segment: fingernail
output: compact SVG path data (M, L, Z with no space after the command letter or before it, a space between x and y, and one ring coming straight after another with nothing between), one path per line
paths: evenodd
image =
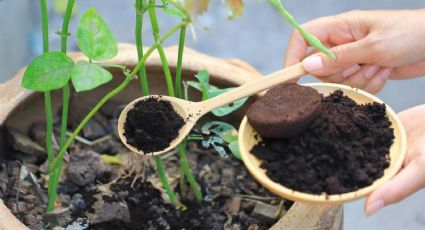
M369 79L375 75L379 68L379 66L375 65L372 65L365 67L364 72L364 77L367 79Z
M324 68L324 65L321 57L319 56L312 56L305 58L302 63L305 70L309 72L312 71L316 71L320 70Z
M391 73L392 69L390 68L384 68L384 69L378 72L376 76L377 77L378 77L384 80L388 79Z
M347 68L342 72L342 75L345 79L346 78L353 74L362 68L361 67L361 66L357 64L353 65L352 66Z
M366 212L367 216L371 216L372 215L378 211L385 206L385 204L383 200L382 199L378 199L380 200L377 200L372 203L367 207Z

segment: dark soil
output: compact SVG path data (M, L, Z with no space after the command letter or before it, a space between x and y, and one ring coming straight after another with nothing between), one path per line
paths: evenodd
M151 97L151 98L136 103L133 109L128 112L127 118L125 124L125 135L127 139L127 143L146 153L154 152L162 150L169 146L169 145L178 135L180 129L184 124L183 118L175 111L170 102L161 100L160 98Z
M322 107L320 115L304 132L294 137L283 139L265 139L252 149L253 154L264 161L261 167L267 170L267 175L274 181L295 190L315 194L339 194L354 191L369 185L382 176L384 171L389 165L389 151L393 142L394 136L390 121L386 115L386 108L384 104L375 103L359 105L338 90L332 94L322 99Z
M284 83L276 86L268 90L266 94L255 102L249 109L247 113L247 117L249 122L262 137L273 138L287 138L298 134L305 130L311 123L315 119L319 116L321 105L321 95L313 88L292 83Z
M172 206L163 198L167 197L159 180L154 158L131 153L122 144L114 133L117 117L123 107L115 105L105 112L97 114L98 124L88 124L88 132L83 132L80 141L75 141L69 150L70 157L64 164L58 191L58 198L54 212L45 215L47 199L47 173L46 154L33 156L33 151L20 152L9 144L7 152L8 159L0 159L0 197L15 216L31 229L51 229L56 226L71 229L188 229L211 229L215 230L228 229L269 229L277 220L276 216L267 216L270 210L257 208L266 206L283 213L293 204L276 197L255 181L246 170L242 162L230 156L226 159L220 158L213 148L205 149L197 142L187 142L188 160L194 175L202 190L203 200L198 203L187 181L180 182L180 164L178 155L162 156L167 173L167 178L184 208ZM36 142L44 146L45 135L42 131L45 124L38 123L33 125L42 129L34 129L33 135L21 133L30 137L27 143L35 142L28 146L17 148L25 151ZM101 157L105 152L122 160L122 164L109 164ZM60 121L55 126L55 138L59 136ZM22 180L23 168L29 172L28 176ZM89 138L94 136L94 141L90 144ZM17 158L22 155L27 157Z

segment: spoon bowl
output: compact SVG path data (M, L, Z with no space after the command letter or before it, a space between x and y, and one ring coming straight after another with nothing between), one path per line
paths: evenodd
M395 138L390 150L390 166L384 171L384 175L372 184L368 186L355 191L341 194L331 195L324 194L318 195L301 192L291 189L273 181L266 175L266 171L259 166L263 162L250 153L251 149L261 140L254 129L248 122L245 116L241 123L238 134L238 138L241 156L244 163L248 170L259 183L278 196L294 201L302 202L335 204L347 202L353 200L359 199L369 194L394 176L400 169L404 161L407 150L407 138L403 127L395 112L386 104L386 113L391 123L391 127L394 131ZM343 85L326 83L314 83L312 84L306 84L325 96L337 90L342 90L344 94L352 99L358 104L362 104L374 102L383 103L380 99L362 90Z
M124 145L133 152L138 153L143 155L147 154L152 155L160 155L172 150L174 148L187 136L201 115L202 110L200 109L203 107L199 107L199 103L195 102L188 101L181 99L173 97L156 95L151 95L136 99L131 102L124 108L119 117L118 122L118 133L121 140ZM146 153L142 151L127 143L127 137L124 135L125 131L125 124L127 117L128 112L133 109L136 103L141 101L146 100L153 97L162 100L170 102L176 112L182 117L184 121L184 125L180 128L178 136L172 141L168 147L160 151Z
M144 155L158 155L166 153L176 147L189 133L200 117L212 110L224 105L229 104L242 98L255 94L278 84L298 78L306 73L301 63L299 63L284 69L280 70L269 75L243 85L213 98L200 102L193 102L173 97L156 95L152 95L139 98L129 103L120 114L118 122L118 134L123 144L132 151ZM127 143L124 126L126 121L128 112L133 109L135 104L140 101L153 97L157 98L160 100L169 101L177 113L182 117L185 122L185 124L180 128L178 136L170 142L169 146L159 151L146 153Z

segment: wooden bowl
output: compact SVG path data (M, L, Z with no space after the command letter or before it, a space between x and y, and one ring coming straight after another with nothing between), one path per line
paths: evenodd
M261 161L252 154L250 152L254 145L260 141L258 137L256 139L256 132L247 120L246 115L242 121L239 130L239 145L242 159L246 167L258 182L275 194L279 196L293 201L317 203L337 204L359 199L369 194L394 176L398 172L402 165L407 151L407 140L404 128L401 123L396 114L390 107L386 106L387 115L392 124L395 137L394 142L390 149L390 166L384 171L384 175L369 186L360 189L355 191L341 194L328 195L324 193L319 195L296 191L273 181L266 175L265 169L260 168ZM342 90L344 94L360 104L373 102L384 103L380 99L362 90L343 85L326 83L313 83L311 84L304 84L315 89L321 94L328 95L337 90Z

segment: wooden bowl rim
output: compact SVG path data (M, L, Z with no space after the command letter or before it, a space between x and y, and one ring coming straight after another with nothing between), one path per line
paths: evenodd
M355 191L341 194L330 195L324 194L317 195L296 191L275 182L268 178L265 173L265 170L260 168L258 164L250 160L251 157L257 159L256 157L251 154L248 146L241 144L246 142L245 138L248 134L244 135L247 129L252 129L247 120L246 115L242 121L239 130L239 144L241 156L244 163L248 170L259 183L278 196L294 201L302 202L334 204L339 204L359 199L369 194L375 190L396 175L399 170L402 166L407 150L407 139L404 127L394 111L386 104L387 115L392 121L392 127L394 128L395 136L394 143L398 140L400 152L398 159L395 163L393 159L390 159L390 166L384 171L384 175L376 180L373 184ZM353 93L379 103L384 103L382 100L371 94L359 89L344 85L331 83L309 83L304 85L316 88L325 87L333 89L333 91L339 89ZM393 144L390 150L390 154L397 149L392 150L395 144Z

